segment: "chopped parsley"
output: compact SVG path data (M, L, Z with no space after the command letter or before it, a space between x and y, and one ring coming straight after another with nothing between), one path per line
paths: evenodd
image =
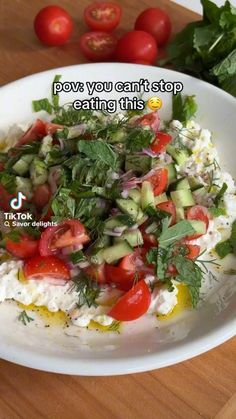
M28 323L29 323L33 321L34 321L34 319L28 316L27 312L24 310L19 314L18 319L18 320L22 322L25 327Z

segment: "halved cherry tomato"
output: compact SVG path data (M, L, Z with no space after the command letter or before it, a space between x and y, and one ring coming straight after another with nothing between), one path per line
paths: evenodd
M150 305L151 299L151 293L148 286L143 279L139 281L139 282L124 295L120 298L110 311L108 315L119 321L131 321L137 319L146 313Z
M63 45L70 37L73 27L73 23L72 19L65 9L55 5L50 5L40 10L36 16L34 22L34 26L35 32L40 41L44 44L51 46Z
M187 244L186 245L188 252L186 255L186 259L187 258L191 260L194 260L195 259L199 256L201 248L197 245Z
M11 199L15 197L15 194L10 194L0 182L0 209L2 209L4 211L9 211L10 209L10 203Z
M172 200L167 200L169 201L163 202L157 205L157 209L158 208L162 210L171 214L171 220L170 225L172 225L176 223L176 209L174 204Z
M209 225L209 215L206 207L200 205L196 205L189 208L187 210L186 216L188 220L193 220L202 221L205 223L206 229L206 233ZM204 234L194 234L190 236L187 236L186 239L188 240L193 240L198 238L202 236Z
M127 291L132 288L137 275L137 280L141 279L141 274L143 277L143 272L138 272L136 271L123 269L118 266L115 266L106 264L105 266L105 270L106 278L107 283L111 283L115 285L119 289L125 291Z
M67 220L56 226L48 227L41 235L39 246L39 252L41 256L47 256L55 254L59 252L62 248L70 246L78 245L82 245L86 243L90 240L83 225L79 220Z
M143 249L137 249L132 253L124 257L123 257L118 266L123 270L126 270L136 272L137 270L141 270L141 268L144 268L144 260L146 252L146 250L142 248Z
M110 59L114 56L117 40L114 35L104 32L87 32L82 35L80 39L80 47L82 51L86 58L93 61L106 61Z
M121 7L117 4L110 2L95 2L86 7L84 11L84 19L86 23L91 30L102 31L111 31L119 24L121 17Z
M159 8L148 8L141 13L136 20L135 25L135 29L145 31L151 34L155 39L159 47L166 44L170 36L171 32L171 22L169 17L165 11Z
M70 278L70 272L67 266L62 260L55 256L50 256L44 257L40 256L36 256L29 259L25 264L23 270L25 277L30 280L36 279L38 280L42 280L46 277L50 277L56 285L63 281L68 281Z
M38 185L34 191L33 198L32 196L32 201L38 209L43 209L48 203L50 199L51 195L51 191L49 186L46 182L45 184L39 185Z
M17 146L21 146L22 145L27 144L34 141L42 138L46 135L46 131L45 124L42 120L38 119L37 119L23 135L19 138L17 142Z
M92 265L84 269L84 270L89 277L99 284L104 284L108 281L106 281L105 267L105 263L103 263L99 265Z
M165 151L167 145L172 139L171 135L168 134L163 132L158 132L155 139L150 146L151 150L156 153L160 153L164 151Z
M139 61L144 61L150 63L148 64L153 64L157 56L158 50L157 44L153 36L146 32L138 30L134 30L126 33L118 40L116 51L116 55L117 61L133 63Z
M151 183L153 187L153 191L155 196L159 195L164 192L167 186L168 180L168 170L165 168L161 168L163 169L158 169L150 176L145 179Z
M38 252L39 241L34 239L31 236L24 234L21 235L20 236L13 240L13 239L7 237L5 240L6 250L14 256L20 259L24 259L29 258L37 254Z
M156 133L160 125L160 120L159 116L157 112L151 112L147 114L146 114L139 118L135 121L135 124L143 126L148 126Z

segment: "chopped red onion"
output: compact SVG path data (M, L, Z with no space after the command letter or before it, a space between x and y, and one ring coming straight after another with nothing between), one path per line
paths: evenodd
M122 232L115 232L115 231L110 229L106 229L105 231L104 229L104 234L111 236L118 237L120 237L121 236Z
M86 267L90 266L90 263L87 261L82 261L78 263L77 266L82 269L86 268Z
M138 224L135 224L128 229L130 231L132 231L138 229Z
M80 269L76 267L75 268L75 264L72 269L70 269L71 278L72 277L76 276L80 273Z
M121 192L121 196L124 198L128 198L129 194L129 191L126 189L125 189Z
M122 233L127 229L127 226L119 226L114 228L114 232L119 233L123 234Z
M60 167L61 166L56 166L51 169L48 177L48 181L52 194L54 194L56 192L57 188L57 181L59 180L61 172Z
M81 244L77 244L73 246L73 249L74 251L83 249L83 245Z
M144 148L142 151L144 155L147 155L151 157L155 157L153 158L157 157L160 153L153 152L150 148Z
M111 173L111 178L115 180L115 179L119 179L119 177L120 177L118 173L114 172Z

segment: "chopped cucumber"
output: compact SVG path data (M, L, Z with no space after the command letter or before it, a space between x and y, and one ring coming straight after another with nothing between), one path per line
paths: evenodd
M169 164L164 167L168 170L168 184L169 184L175 180L177 176L176 169L175 170L175 165L172 163Z
M153 188L150 182L146 181L145 180L142 184L141 193L141 206L143 210L147 207L150 206L155 207L155 200L154 195Z
M197 234L202 235L206 233L206 225L203 221L197 220L189 220L189 221L194 229L196 233Z
M38 185L42 184L46 182L48 177L48 173L46 165L43 160L42 160L37 157L35 157L30 166L30 176L32 181L34 185Z
M195 205L195 202L192 194L190 190L187 189L183 190L179 190L170 192L171 198L176 206L177 207L186 207L190 206Z
M106 262L110 264L132 253L133 252L133 248L126 242L128 241L122 241L122 242L115 244L114 245L104 249L103 252L103 257Z
M193 176L189 176L188 179L189 184L192 191L194 191L199 188L203 186L204 185L200 184L198 179L197 179Z
M25 175L28 171L31 163L34 157L34 155L30 154L25 154L13 165L12 169L20 176L21 176Z
M44 137L41 143L41 145L39 150L39 154L41 157L45 157L51 150L52 148L53 139L51 135L48 135Z
M185 215L184 208L182 207L176 207L176 218L177 222L185 219Z
M183 165L185 162L189 157L189 152L187 148L181 149L177 149L172 145L169 144L166 149L168 154L170 154L179 166Z
M111 241L110 237L106 235L102 235L95 243L95 247L96 249L100 249L106 247L108 247L110 245Z
M108 229L111 230L117 227L121 227L125 225L120 221L114 216L115 217L109 218L109 219L105 221L105 226L104 230Z
M163 194L156 196L154 200L155 202L155 206L163 202L164 202L168 201L168 197L167 197L166 193L163 193Z
M125 170L127 171L131 170L138 175L141 175L148 172L151 168L152 158L148 156L140 156L129 154L126 155L125 164Z
M127 134L125 129L123 128L121 128L116 131L111 133L108 138L108 142L111 143L119 143L124 142L127 137Z
M21 192L28 198L26 199L31 199L33 195L33 192L32 183L30 179L18 176L16 176L16 192Z
M129 196L136 204L140 205L141 199L141 192L137 189L131 189L129 192Z
M136 229L138 230L128 231L123 233L120 237L116 237L114 240L115 243L118 243L125 240L127 241L129 245L133 247L140 246L143 244L143 238L141 233L140 230Z
M91 261L91 263L100 265L101 264L105 261L104 260L103 253L104 249L100 249L93 253L90 259Z
M143 215L143 217L142 217L138 220L137 221L137 225L139 226L143 224L144 222L148 220L148 216L147 215Z
M144 215L140 207L131 199L117 199L116 202L119 209L126 214L127 214L133 217L134 220L137 221L141 219Z
M156 222L151 223L147 228L146 226L145 233L150 234L152 233L157 229L158 225Z
M176 182L171 185L171 189L174 190L189 190L190 188L190 186L187 178L181 178L180 180L179 178Z
M207 189L203 186L200 187L193 191L193 195L194 197L206 195L207 191Z

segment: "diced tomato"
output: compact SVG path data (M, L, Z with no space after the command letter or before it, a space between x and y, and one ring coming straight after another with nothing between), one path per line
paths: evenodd
M119 299L108 314L110 316L119 321L131 321L137 319L146 313L150 305L151 299L151 293L148 286L143 279L139 281L139 282L124 295Z
M178 273L178 272L174 264L170 263L172 264L169 264L167 269L167 273L172 276L176 276Z
M70 278L70 272L67 266L62 260L55 256L50 256L44 257L40 256L36 256L29 259L25 264L23 270L25 277L30 280L42 280L46 277L50 277L55 284L60 284L61 281L68 281Z
M107 283L111 283L115 285L119 289L125 291L127 291L132 288L133 285L136 278L139 279L141 275L141 273L136 271L123 269L118 266L115 266L106 264L105 266L105 270L106 278Z
M112 2L95 2L86 7L84 11L84 19L86 23L91 30L106 31L111 31L119 24L121 17L121 8L119 5Z
M2 209L4 211L8 211L12 208L10 208L10 203L11 199L15 197L15 194L10 194L4 187L0 182L0 209Z
M45 128L46 134L53 135L58 129L62 129L65 127L62 125L49 122L46 122L45 124Z
M167 200L169 201L163 202L157 205L157 209L158 208L162 210L171 214L171 220L170 225L172 225L176 223L176 209L174 204L172 200Z
M161 168L163 169L157 169L151 176L146 178L146 180L150 182L152 184L154 191L154 195L157 196L164 192L166 189L168 181L168 170L165 168Z
M105 263L103 263L99 265L92 265L84 269L84 270L89 277L99 284L104 284L108 281L106 281L105 268Z
M150 147L153 152L158 153L164 152L169 142L171 142L172 138L171 135L168 134L164 132L158 132L155 139L152 143Z
M42 221L50 221L52 216L54 215L52 208L50 207L45 215L42 217L41 218Z
M202 221L205 223L206 231L206 233L209 225L209 215L206 207L200 205L196 205L189 208L187 210L186 216L188 220L193 220ZM194 240L202 236L204 234L194 234L190 236L187 236L186 239L188 240Z
M48 203L51 197L51 191L49 186L46 182L45 184L39 185L38 185L34 191L33 198L32 196L32 201L38 209L43 209Z
M199 247L201 246L196 245L186 244L186 245L188 252L186 255L186 259L187 258L191 260L194 260L199 256L201 248Z
M29 258L37 254L38 253L38 249L39 241L34 239L30 236L25 234L23 236L23 234L13 239L6 237L5 241L6 249L6 250L14 256L20 259L24 259Z
M151 112L149 113L144 115L136 120L135 123L138 125L145 126L143 127L148 126L155 132L157 132L160 125L160 120L159 116L157 112Z
M45 122L39 119L37 119L25 133L18 139L17 146L21 146L22 145L27 144L36 140L38 140L44 137L47 133L46 134Z
M151 233L146 233L146 229L148 226L148 222L144 222L140 227L140 230L142 234L143 240L143 247L148 250L153 247L156 247L158 243L157 239L155 235Z
M70 246L78 245L82 245L86 243L90 240L82 223L78 220L74 220L70 219L72 220L67 220L58 225L47 228L42 234L40 239L39 248L39 252L41 256L47 256L55 254L59 252L62 248Z
M145 249L136 249L134 252L124 257L123 257L118 266L123 270L126 270L135 272L140 269L144 267L144 258L146 253Z

